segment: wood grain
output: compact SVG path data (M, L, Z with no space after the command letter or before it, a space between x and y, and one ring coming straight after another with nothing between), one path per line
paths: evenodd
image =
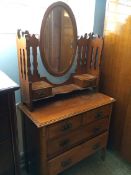
M128 112L127 113L127 108L130 104L131 102L129 99L129 97L131 93L131 33L131 18L130 11L131 13L131 8L130 4L126 1L120 2L120 0L116 1L113 1L109 0L106 12L105 24L104 33L104 38L103 61L102 65L101 86L101 91L115 98L116 102L113 111L113 116L111 122L111 131L110 138L112 144L117 150L121 150L121 146L123 131L125 134L124 128L124 124L126 121L127 123L126 118L128 118L128 122L130 122L129 118L125 116ZM128 138L129 139L131 138L130 134ZM131 129L130 127L130 131L131 133ZM124 146L123 144L123 148L124 150ZM125 148L126 150L126 145Z
M108 137L110 118L112 108L112 104L114 101L114 99L110 97L100 93L87 93L72 95L67 98L64 95L64 98L50 100L38 105L33 112L29 111L27 107L23 105L19 106L25 123L23 127L23 134L25 142L25 148L27 168L31 174L33 168L38 171L34 172L36 175L40 174L41 175L57 174L67 168L91 154L95 153L98 149L104 150L102 155L105 155L106 145ZM83 146L88 140L91 144ZM104 136L100 136L103 132Z
M40 127L48 125L71 117L79 114L107 104L114 102L114 99L110 97L100 93L88 93L90 94L79 95L73 96L75 97L59 100L53 101L48 103L48 102L36 108L35 109L33 112L29 111L27 107L24 105L20 104L19 107L34 123L37 127Z
M58 137L54 139L48 140L48 144L47 148L48 152L48 157L50 158L54 158L52 157L57 156L62 153L77 145L94 137L95 137L105 131L108 130L109 126L109 119L106 118L106 119L99 120L88 125L83 126L80 128L69 133L67 133L60 137Z
M78 146L72 149L57 157L53 159L48 162L49 171L49 175L55 175L64 170L68 168L77 162L78 162L87 156L88 156L93 153L97 150L98 150L106 146L107 140L107 133L105 133L93 139Z

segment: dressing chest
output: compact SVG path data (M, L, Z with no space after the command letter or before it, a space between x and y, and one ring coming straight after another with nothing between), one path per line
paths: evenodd
M102 149L102 156L104 157L106 147L108 138L110 118L112 109L112 104L114 101L114 99L100 93L90 93L82 94L72 95L63 99L54 99L51 101L37 105L37 106L33 112L29 111L25 105L20 105L19 107L22 113L23 122L24 140L26 164L27 170L31 173L45 175L56 175L62 171L66 169L95 152Z
M26 170L32 175L56 175L83 159L99 150L102 150L102 157L104 158L108 138L110 118L114 99L110 97L98 92L99 87L101 55L103 44L103 38L92 34L86 34L80 37L77 36L77 30L75 18L71 9L68 5L63 2L57 2L48 7L43 18L39 37L37 38L34 34L32 35L27 31L23 32L18 29L17 36L17 44L20 82L21 90L21 96L22 102L19 106L22 115L23 123L23 135L25 159ZM38 59L39 51L44 68L49 73L42 75L40 74L39 67L40 67Z

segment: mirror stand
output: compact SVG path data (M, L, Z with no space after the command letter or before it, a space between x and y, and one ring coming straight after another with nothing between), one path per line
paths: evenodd
M97 89L99 84L100 66L101 55L103 43L103 38L99 37L93 37L93 35L87 36L85 33L85 36L77 40L77 60L76 73L72 74L69 80L62 84L54 84L50 82L45 78L47 77L40 77L38 66L37 53L37 49L39 46L39 40L34 36L36 35L30 35L29 32L21 32L21 30L18 30L17 35L17 44L18 56L19 72L21 91L21 101L28 106L30 110L33 110L33 106L36 101L39 101L43 99L56 96L58 94L63 94L78 90L82 90L86 89L90 87ZM32 65L33 69L31 71L31 56L32 58ZM32 57L31 54L31 48L32 50Z
M23 32L20 30L18 30L17 35L17 48L18 56L19 72L21 91L21 101L28 106L30 110L34 110L33 109L35 102L37 102L47 98L54 97L60 94L66 94L70 93L74 91L81 91L90 88L94 89L98 89L99 79L99 72L100 61L103 43L103 39L99 37L96 37L92 34L82 36L78 40L77 33L77 28L75 18L73 13L71 9L68 5L63 2L58 1L54 3L48 7L45 13L42 21L39 39L37 39L35 35L31 35L28 31ZM49 81L48 76L42 77L40 76L38 68L38 49L40 50L40 54L43 65L47 72L52 76L57 79L62 78L68 74L69 79L63 83L59 84L55 83ZM72 66L76 61L75 69L75 73L71 73Z

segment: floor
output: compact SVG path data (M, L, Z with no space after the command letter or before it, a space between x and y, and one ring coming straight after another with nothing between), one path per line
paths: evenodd
M58 174L61 175L131 175L131 164L123 160L115 153L111 151L107 151L106 160L104 161L102 161L100 157L100 153L99 152L94 155L91 156L77 164L73 166L67 170L62 173ZM24 171L22 175L27 175Z

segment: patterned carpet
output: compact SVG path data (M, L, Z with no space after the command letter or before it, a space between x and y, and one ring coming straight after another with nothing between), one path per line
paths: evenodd
M117 155L113 152L111 151L107 151L106 157L105 161L102 161L100 157L100 153L99 152L94 155L91 156L77 164L73 166L67 170L62 173L58 174L61 175L131 175L131 164L130 164L123 160ZM22 175L26 175L24 172Z

